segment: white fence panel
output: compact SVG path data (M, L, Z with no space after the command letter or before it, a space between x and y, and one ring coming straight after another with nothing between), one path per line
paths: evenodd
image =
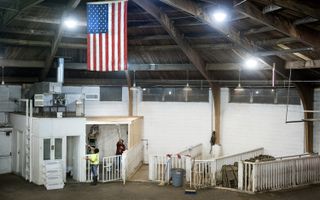
M190 156L193 159L200 159L202 158L202 154L203 146L202 144L197 144L199 145L195 145L188 148L178 153L178 155Z
M214 160L195 160L193 166L192 172L190 177L191 177L190 183L190 187L199 189L202 188L210 187L214 185L215 185L215 181L214 177L215 171L215 167L216 165Z
M122 161L124 164L122 169L122 173L124 184L127 178L134 174L142 163L143 163L144 155L143 149L144 147L142 142L140 143L131 149L124 152L123 153L122 157L123 161Z
M238 185L238 189L249 192L253 192L275 190L279 190L301 185L312 184L320 182L320 156L310 156L298 158L283 159L274 161L264 162L257 162L253 163L247 162L240 162L239 165L238 174L239 180Z
M252 150L239 153L231 155L225 156L210 160L195 160L193 164L193 167L191 175L190 187L199 188L204 188L214 186L216 185L216 174L221 172L222 166L225 165L230 165L240 161L243 160L247 159L263 154L264 150L264 148L258 148Z
M191 170L191 164L189 164L191 160L190 157L186 156L175 155L171 156L162 156L154 155L156 156L151 156L149 160L149 180L155 181L158 182L168 182L170 178L170 172L172 168L180 168L186 170L186 173L189 174Z

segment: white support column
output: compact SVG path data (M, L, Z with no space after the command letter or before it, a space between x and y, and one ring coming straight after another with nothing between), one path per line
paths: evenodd
M256 164L252 164L252 192L255 192L256 191L257 181L257 168Z
M155 165L154 161L154 157L150 155L149 158L149 180L153 181L155 177L154 176L155 170L154 172L155 168L154 165Z
M239 161L238 164L238 188L239 190L243 190L243 174L244 170L243 169L244 165L243 161Z

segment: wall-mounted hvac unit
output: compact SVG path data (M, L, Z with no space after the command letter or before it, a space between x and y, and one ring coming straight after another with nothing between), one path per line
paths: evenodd
M85 94L85 100L92 101L99 101L99 94Z

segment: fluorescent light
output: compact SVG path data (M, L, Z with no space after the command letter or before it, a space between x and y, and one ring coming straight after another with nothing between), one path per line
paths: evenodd
M78 22L73 18L68 18L64 20L64 24L67 28L72 29L74 29L78 24Z
M144 91L146 91L146 88L141 89Z
M256 92L255 90L255 94L259 94L259 93L258 89Z
M255 58L248 58L245 62L245 67L249 69L255 69L257 67L258 63L257 59Z
M221 23L219 22L224 22L227 18L227 13L223 10L217 10L213 13L213 17L215 21Z
M172 95L172 91L169 91L168 94L171 95Z

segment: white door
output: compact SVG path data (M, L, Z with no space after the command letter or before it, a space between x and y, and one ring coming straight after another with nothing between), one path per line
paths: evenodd
M63 139L61 138L46 138L44 139L43 140L43 160L59 160L63 159Z
M11 143L11 132L4 132L0 131L0 174L9 173L11 172L12 166L11 168L12 162Z

